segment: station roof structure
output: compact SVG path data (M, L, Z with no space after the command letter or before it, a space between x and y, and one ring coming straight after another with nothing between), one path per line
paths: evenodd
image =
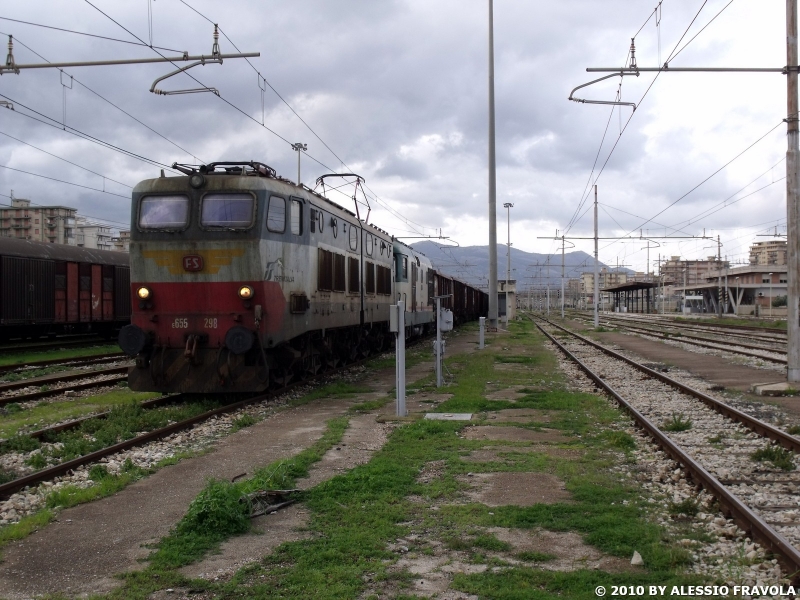
M659 284L652 282L640 282L628 282L607 287L599 290L603 292L615 292L632 291L650 289L656 288Z

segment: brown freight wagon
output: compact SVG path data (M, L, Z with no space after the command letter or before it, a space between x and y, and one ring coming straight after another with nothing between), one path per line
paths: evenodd
M130 289L129 258L127 253L92 249L0 237L0 339L54 335L61 333L94 332L109 337L130 321Z

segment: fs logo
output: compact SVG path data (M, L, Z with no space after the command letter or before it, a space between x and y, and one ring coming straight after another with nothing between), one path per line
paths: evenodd
M203 269L203 260L202 256L196 255L188 255L183 257L183 267L185 271L193 272L202 271Z

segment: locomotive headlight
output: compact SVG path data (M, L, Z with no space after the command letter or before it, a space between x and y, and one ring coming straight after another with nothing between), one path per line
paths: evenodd
M137 289L137 296L142 300L146 300L151 298L151 292L148 288L143 286Z
M195 174L190 177L189 181L191 188L198 189L204 186L205 182L205 178L199 174Z
M244 285L240 287L238 291L238 295L241 299L246 300L251 299L254 295L254 291L252 287Z

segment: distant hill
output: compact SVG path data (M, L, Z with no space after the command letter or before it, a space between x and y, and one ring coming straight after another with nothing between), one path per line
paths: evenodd
M489 269L489 246L474 246L462 247L448 246L435 242L426 240L413 244L412 247L426 255L438 270L474 285L487 285ZM530 253L511 247L511 280L518 280L518 290L532 284L537 286L546 284L548 280L553 285L560 285L561 277L561 253L549 254ZM593 270L594 257L582 251L565 252L564 258L566 278L578 278L582 272ZM507 270L507 247L503 244L498 244L498 279L505 279ZM620 268L621 272L634 273L629 269ZM600 267L608 266L601 262Z

